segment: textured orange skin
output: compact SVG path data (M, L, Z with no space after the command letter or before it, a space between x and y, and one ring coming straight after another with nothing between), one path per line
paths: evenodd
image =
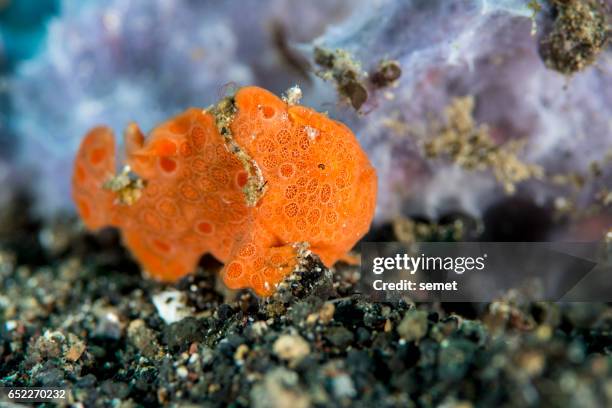
M225 284L232 289L251 287L258 295L268 296L275 291L275 286L297 266L296 243L306 242L327 267L347 257L347 253L369 228L374 213L377 184L375 172L351 131L343 125L306 107L290 106L268 91L255 87L247 87L239 90L235 97L237 112L230 126L234 140L260 166L267 188L255 207L247 207L242 189L248 176L239 160L227 150L223 137L219 134L212 115L200 109L192 108L155 128L146 139L135 124L129 125L125 133L126 162L137 175L147 181L141 198L131 205L119 204L115 193L101 187L116 172L114 138L111 129L101 127L91 130L82 143L75 161L73 180L73 196L79 213L87 228L94 230L110 225L119 228L125 244L147 272L160 281L174 281L195 270L201 254L210 253L226 264L222 271Z

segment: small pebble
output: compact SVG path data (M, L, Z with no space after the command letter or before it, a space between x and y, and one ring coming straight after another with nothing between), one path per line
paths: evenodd
M273 343L273 352L281 359L290 362L290 364L297 364L310 353L310 344L300 336L296 334L290 335L289 333L281 336Z
M397 328L399 335L407 341L417 341L426 335L428 326L427 317L427 312L412 309L407 311L404 317Z

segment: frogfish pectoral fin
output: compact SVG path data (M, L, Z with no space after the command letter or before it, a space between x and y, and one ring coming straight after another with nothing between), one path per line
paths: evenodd
M260 296L271 296L276 290L276 286L288 275L293 272L298 265L299 260L297 248L290 244L277 247L267 247L269 248L258 247L255 242L247 242L236 252L236 256L223 268L221 275L225 283L230 289L251 288Z

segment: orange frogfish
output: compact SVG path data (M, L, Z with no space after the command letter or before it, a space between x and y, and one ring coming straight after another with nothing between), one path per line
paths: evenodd
M191 108L155 128L146 138L136 124L129 124L124 135L126 166L117 173L113 132L107 127L95 127L85 137L76 156L72 183L74 200L79 214L88 229L95 230L108 226L119 227L123 241L144 270L153 278L163 281L174 281L195 270L201 256L210 253L225 264L221 274L226 285L231 289L252 288L258 295L271 296L278 284L299 265L307 250L316 254L328 268L339 260L348 259L347 253L368 230L374 214L377 186L376 173L352 132L346 126L310 109L279 98L266 90L255 87L244 87L207 110Z

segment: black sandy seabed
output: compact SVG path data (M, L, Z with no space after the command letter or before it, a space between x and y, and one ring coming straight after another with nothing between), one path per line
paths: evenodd
M415 304L411 302L375 303L355 292L355 281L359 278L358 269L341 264L332 272L312 257L303 271L297 273L270 299L262 300L247 292L228 293L215 278L220 265L206 256L195 274L169 286L145 280L113 230L88 235L71 217L47 224L28 218L21 204L11 210L5 211L0 224L0 386L33 386L66 387L69 392L65 405L112 407L159 406L245 406L264 407L389 406L414 407L565 406L596 407L612 406L612 308L605 304L557 304L532 302L516 291L491 304ZM184 303L185 318L169 325L163 320L152 300L155 294L170 290Z

